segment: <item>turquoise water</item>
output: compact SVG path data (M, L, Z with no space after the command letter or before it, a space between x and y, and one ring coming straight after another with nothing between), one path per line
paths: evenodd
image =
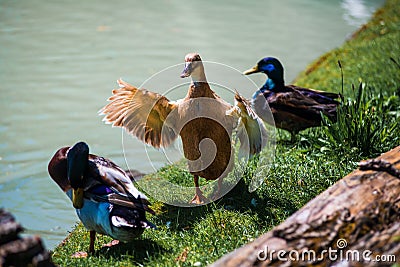
M69 201L47 175L47 163L58 148L82 140L88 141L93 153L108 157L125 168L121 139L121 130L104 124L97 113L116 86L115 80L120 77L138 86L152 75L165 68L183 62L184 54L194 51L199 52L204 60L223 63L243 71L252 66L263 56L275 56L281 59L286 68L286 80L290 81L309 63L323 53L342 44L346 38L371 16L372 12L382 4L384 0L376 1L346 0L342 1L298 0L274 1L231 1L224 3L209 1L109 1L101 3L97 1L21 1L1 0L0 5L0 100L2 113L0 127L0 205L11 211L24 226L29 234L41 234L48 248L52 248L62 240L78 219ZM136 156L133 168L146 172L153 172L142 143L134 139L133 152ZM263 75L253 75L252 79L259 86L265 81ZM147 88L156 91L165 88ZM252 90L244 93L251 96Z

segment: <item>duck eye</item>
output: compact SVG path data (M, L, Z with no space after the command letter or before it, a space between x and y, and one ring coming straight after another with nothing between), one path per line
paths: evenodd
M274 70L275 70L275 66L273 64L269 64L266 66L266 70L270 72Z

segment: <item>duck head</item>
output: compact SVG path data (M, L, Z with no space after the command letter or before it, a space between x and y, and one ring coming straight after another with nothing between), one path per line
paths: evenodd
M84 175L87 168L88 162L89 152L89 148L87 144L83 142L79 142L69 149L67 156L67 171L68 179L72 188L72 199L73 205L76 209L80 209L83 207L84 181Z
M191 76L193 81L200 82L206 82L205 73L204 74L204 69L200 55L197 53L190 53L185 56L185 66L180 76L181 78L185 78Z
M267 75L269 79L267 81L266 85L269 84L269 89L273 89L274 86L284 86L284 69L282 65L279 60L273 57L267 57L262 59L258 62L256 66L243 72L244 75L247 75L260 72L265 74Z
M71 189L70 183L68 179L66 169L67 171L67 158L66 156L68 151L70 147L62 147L56 152L50 161L48 165L48 172L50 176L58 185L64 192L66 192Z

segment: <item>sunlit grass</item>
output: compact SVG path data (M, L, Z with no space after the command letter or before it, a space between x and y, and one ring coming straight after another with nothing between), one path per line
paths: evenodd
M328 118L324 117L324 125L328 126L323 128L324 137L320 141L325 144L327 149L344 152L353 149L357 149L362 156L372 157L383 151L390 149L395 144L400 142L400 110L399 112L400 98L396 93L381 92L375 95L373 88L366 86L361 82L357 90L353 87L354 97L345 97L338 109L337 123L332 123Z

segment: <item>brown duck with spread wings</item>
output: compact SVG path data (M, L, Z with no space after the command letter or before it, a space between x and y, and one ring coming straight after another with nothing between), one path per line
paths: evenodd
M131 134L146 143L156 148L169 146L180 134L182 140L184 155L188 162L189 171L193 175L196 193L191 202L198 204L204 203L207 199L199 189L199 176L209 180L218 180L218 191L214 194L214 198L218 198L223 179L231 170L233 166L233 151L231 138L233 130L240 124L245 131L238 131L239 139L247 141L250 156L261 151L265 132L262 123L253 123L259 122L259 118L255 116L249 116L248 109L236 106L234 107L222 99L212 90L207 82L203 64L198 53L191 53L185 56L185 68L179 77L183 78L191 76L192 80L185 98L174 102L169 100L165 96L142 89L137 88L121 80L117 81L121 88L113 91L113 95L109 99L110 103L99 111L105 115L104 120L116 126L122 127ZM246 101L240 105L246 105ZM236 98L241 98L238 94Z

